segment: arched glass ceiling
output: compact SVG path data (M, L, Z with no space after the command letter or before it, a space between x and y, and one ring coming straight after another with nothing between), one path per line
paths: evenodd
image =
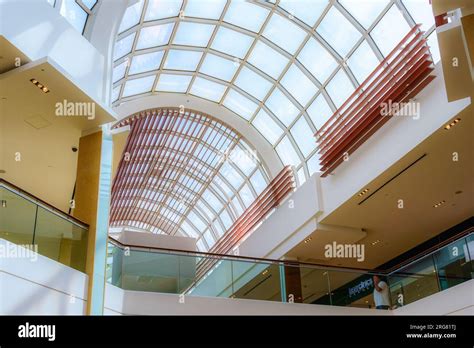
M214 118L196 111L170 108L143 112L122 121L120 125L130 124L131 132L113 185L111 207L111 227L125 226L169 235L182 235L196 238L199 250L204 251L209 250L215 243L265 188L270 181L255 151L240 134Z
M87 21L89 17L92 13L93 9L97 2L97 0L46 0L52 6L59 9L60 14L69 21L70 24L79 32L83 35Z
M186 93L215 102L231 110L246 120L261 133L274 148L284 164L294 165L300 184L310 175L319 169L313 134L332 114L415 24L421 22L432 48L437 49L434 21L429 0L316 0L245 1L241 0L142 0L128 8L121 23L114 50L113 92L112 99L115 105L140 96L163 92ZM440 56L433 52L435 63Z

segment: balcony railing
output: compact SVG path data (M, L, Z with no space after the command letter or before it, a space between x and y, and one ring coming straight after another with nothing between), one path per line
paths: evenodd
M88 225L78 220L12 184L0 178L0 238L20 246L36 251L40 254L85 273L87 249Z
M473 278L474 235L471 231L439 249L421 257L399 269L387 272L350 268L330 267L322 265L245 257L125 245L114 239L110 238L107 277L108 282L125 290L130 290L202 296L220 297L315 304L375 308L373 300L373 276L377 275L389 284L392 308L405 305ZM196 265L208 259L214 266L203 276L197 276Z

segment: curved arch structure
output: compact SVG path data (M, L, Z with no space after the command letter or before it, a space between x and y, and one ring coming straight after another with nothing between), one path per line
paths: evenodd
M240 134L222 122L208 115L193 110L176 108L163 108L142 111L119 122L114 128L130 125L131 129L113 185L112 192L110 223L112 227L124 226L172 235L183 235L196 238L200 250L209 250L215 243L265 188L270 180L268 175L257 154Z
M165 100L169 94L192 95L212 102L234 113L263 136L285 165L294 165L300 185L311 174L320 170L314 134L375 68L417 22L422 24L427 36L433 39L434 24L429 4L410 0L355 1L351 0L287 0L265 1L221 0L206 1L194 0L139 0L127 9L121 22L114 49L114 68L112 101L117 105L148 95L161 95Z

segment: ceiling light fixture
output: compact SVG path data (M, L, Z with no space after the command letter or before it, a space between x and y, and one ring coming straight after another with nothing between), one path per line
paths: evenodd
M376 240L371 243L372 245L373 246L374 246L379 243L380 243L380 240Z
M37 80L33 78L29 80L31 81L29 82L31 82L35 85L45 93L48 93L50 91L49 88L42 84Z
M7 201L5 200L1 200L1 206L4 208L8 207L7 206Z
M368 193L369 191L369 189L367 188L365 189L358 194L359 198L360 197Z
M312 239L312 237L308 237L308 238L304 240L305 245L306 244L309 243Z
M448 130L458 123L461 119L459 118L457 118L455 119L450 123L448 124L443 128L446 130Z
M435 208L437 208L447 202L444 200L443 200L439 202L432 206Z
M266 275L268 272L268 270L264 270L262 273L262 275Z

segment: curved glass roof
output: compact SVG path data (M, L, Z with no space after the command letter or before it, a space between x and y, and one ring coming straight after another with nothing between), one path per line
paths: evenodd
M285 165L294 165L300 184L319 168L313 135L345 100L416 23L421 23L432 47L437 47L433 16L428 0L287 0L271 1L215 0L141 0L127 9L121 23L114 50L113 92L112 99L115 105L140 96L162 92L190 94L219 104L236 113L259 131L274 148ZM440 58L433 52L435 62Z
M241 135L221 122L209 116L196 111L176 108L164 108L140 113L122 121L119 126L130 124L131 132L124 152L126 157L122 159L113 185L111 207L111 227L127 227L159 233L193 237L197 239L197 248L202 251L209 250L215 243L265 188L269 182L268 176L256 152Z

